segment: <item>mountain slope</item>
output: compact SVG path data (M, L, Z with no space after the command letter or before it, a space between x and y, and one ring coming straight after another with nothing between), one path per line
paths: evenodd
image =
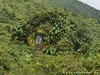
M76 12L86 14L88 15L99 19L100 17L100 11L95 9L94 8L89 6L89 5L83 3L77 0L46 0L48 3L56 5L60 7L64 7L65 9L69 9Z
M74 75L79 72L84 72L92 74L99 75L100 69L100 42L100 22L96 19L83 14L77 13L74 11L66 10L65 11L63 7L58 7L49 3L47 3L43 0L0 0L0 75L68 75ZM46 32L43 42L45 43L45 47L43 43L43 50L46 50L46 52L42 52L42 51L36 49L36 47L27 45L23 40L21 41L17 39L25 35L24 39L25 38L28 38L29 42L34 42L33 40L35 35L33 34L37 34L36 28L37 29L43 27L44 27L44 30L46 30ZM11 41L12 34L17 34L18 37L15 38L15 40ZM94 40L91 40L92 43L88 44L86 39L90 39L86 37L90 37ZM81 47L76 50L72 49L74 45L75 43L75 47ZM26 37L28 33L29 37ZM86 49L87 46L90 49ZM83 31L86 30L88 31ZM32 40L29 39L31 38ZM69 40L70 37L70 42ZM72 44L71 42L72 39Z

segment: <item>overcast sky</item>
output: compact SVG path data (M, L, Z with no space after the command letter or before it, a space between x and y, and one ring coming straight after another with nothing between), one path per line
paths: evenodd
M100 10L100 0L78 0L81 1L99 10Z

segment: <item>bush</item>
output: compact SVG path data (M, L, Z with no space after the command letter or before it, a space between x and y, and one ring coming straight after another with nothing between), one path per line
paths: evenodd
M44 49L45 47L46 46L50 46L47 48L51 48L49 47L53 46L59 50L64 51L70 51L74 50L76 51L80 51L84 53L86 53L89 48L89 46L91 42L91 37L89 33L88 29L84 28L82 30L82 26L80 29L80 26L75 24L72 20L68 19L66 14L64 14L56 11L54 12L47 12L40 15L37 15L31 19L25 24L19 24L17 28L16 27L15 32L12 36L13 38L13 36L18 38L18 40L24 41L24 42L28 40L27 38L31 35L33 35L33 37L36 37L37 34L41 34L43 39ZM40 33L36 32L41 30L42 30L42 33L38 32ZM50 49L49 51L51 50L51 53L53 49ZM28 44L31 44L27 42L25 42ZM30 38L33 39L35 40L35 38ZM34 45L34 42L33 43Z
M8 11L9 10L5 8L1 8L3 9L0 11L1 16L0 17L0 21L4 23L8 23L6 22L11 23L13 19L13 21L16 19L15 14Z

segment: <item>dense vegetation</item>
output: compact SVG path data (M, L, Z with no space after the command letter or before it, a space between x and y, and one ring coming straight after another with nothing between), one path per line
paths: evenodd
M99 19L100 17L100 11L95 9L92 7L88 6L88 5L81 2L77 0L45 0L48 2L52 4L54 4L60 7L65 7L63 8L68 9L79 13L86 14L88 15Z
M8 1L4 0L0 0L0 75L6 75L4 74L13 75L76 75L74 74L84 75L88 74L91 75L96 74L98 75L100 71L100 25L100 21L94 18L89 17L89 16L77 13L73 11L67 10L63 8L52 5L49 4L44 1L40 0L10 0ZM43 31L42 35L43 37L43 48L41 51L37 50L34 46L33 47L29 41L33 39L37 33L37 29L42 29Z

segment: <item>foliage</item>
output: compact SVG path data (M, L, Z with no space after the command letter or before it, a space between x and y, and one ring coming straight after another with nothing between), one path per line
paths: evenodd
M0 75L76 75L85 75L87 74L94 75L92 74L99 75L100 69L100 21L96 19L89 17L89 16L73 12L69 10L64 10L66 9L62 8L46 3L45 0L0 0ZM26 36L29 36L26 38L32 40L31 37L34 38L35 33L37 34L36 29L40 28L48 32L47 33L43 32L44 40L45 40L44 45L43 51L44 52L36 50L33 46L28 46L25 44ZM43 20L43 16L47 17L50 16L53 22ZM74 49L75 45L75 42L79 44L80 45L80 49L76 50ZM17 40L11 41L10 40L13 34L18 34L13 37ZM52 41L54 41L54 43L48 43L54 39L55 38L57 39ZM64 25L61 28L60 30L60 25ZM18 39L20 36L25 38L22 38ZM66 31L62 31L61 29L65 30ZM88 39L88 41L85 40ZM37 18L38 20L35 19ZM51 23L54 22L56 23ZM75 39L74 41L72 40Z
M92 7L88 6L88 5L81 2L77 0L46 0L47 2L58 6L61 7L62 7L66 9L74 11L78 13L86 14L92 17L98 18L99 20L100 16L100 11L95 9Z
M16 35L18 38L19 39L24 38L21 40L26 41L28 36L33 33L36 35L37 31L36 33L36 28L40 28L41 27L44 31L45 33L41 35L43 35L43 39L45 43L44 46L44 48L46 44L46 46L50 46L54 45L54 47L58 47L58 49L61 49L57 51L66 51L70 50L68 51L74 50L79 51L85 53L86 53L90 46L89 46L91 42L91 36L88 34L90 34L88 29L84 28L85 29L79 28L79 26L74 23L69 19L68 19L66 14L60 13L56 11L57 12L47 12L38 16L38 15L34 17L25 24L26 25L18 26L16 29L15 34L11 35L14 36ZM59 48L61 47L66 47L64 48ZM47 26L48 25L50 26Z

